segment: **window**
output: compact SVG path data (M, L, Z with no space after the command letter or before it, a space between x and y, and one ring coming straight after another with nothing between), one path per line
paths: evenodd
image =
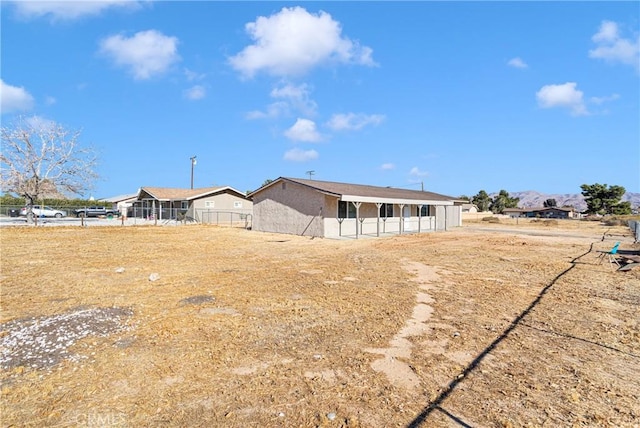
M215 206L215 201L205 201L205 208L214 208Z
M339 201L338 204L338 218L356 218L356 208L354 204L350 202L343 201Z
M234 208L242 208L242 201L234 201Z
M421 207L417 207L417 213L419 210L419 214L417 214L421 217L425 217L429 216L429 210L430 206L428 205L422 205Z
M188 201L182 201L181 204L181 209L185 210L188 209Z
M392 204L387 204L385 203L381 205L380 210L380 217L385 218L394 216L394 205Z

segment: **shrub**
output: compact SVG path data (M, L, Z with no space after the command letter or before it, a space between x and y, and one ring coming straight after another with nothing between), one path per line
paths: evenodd
M609 218L603 219L602 223L607 226L625 226L627 225L627 221L623 219L621 219L614 217Z
M491 223L500 223L500 219L499 218L490 216L491 217L486 217L482 218L482 221L485 221Z

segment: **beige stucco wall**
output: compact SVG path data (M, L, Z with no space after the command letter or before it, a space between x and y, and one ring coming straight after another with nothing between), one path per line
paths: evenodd
M224 210L228 211L237 210L252 210L252 201L245 199L229 193L223 193L194 200L192 204L193 208L197 210L206 209ZM240 208L234 207L234 202L240 202L243 206ZM214 207L207 207L206 202L214 202Z
M230 193L222 193L194 200L187 215L191 216L200 222L217 224L244 221L245 217L253 213L253 205L252 201ZM241 203L241 208L234 205L236 202ZM207 206L207 202L213 202L213 206Z
M453 227L457 227L462 226L462 207L459 205L452 206L446 206L446 221L447 229Z
M324 206L327 202L323 194L296 183L286 182L278 182L253 196L253 230L309 236L324 236L324 231L321 212L328 209Z

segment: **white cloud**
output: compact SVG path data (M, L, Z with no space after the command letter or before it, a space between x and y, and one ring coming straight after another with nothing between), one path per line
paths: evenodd
M380 168L383 170L391 170L395 169L395 164L391 163L383 163Z
M584 104L583 97L583 92L576 89L577 84L574 82L569 82L559 85L547 85L542 87L536 94L539 106L543 108L565 107L570 109L572 115L584 115L588 114L587 110Z
M308 84L295 85L287 83L273 89L270 93L270 97L278 100L268 105L265 111L254 110L246 114L246 119L255 119L276 118L284 116L290 116L294 111L306 116L312 116L316 114L317 108L317 103L310 98L310 90Z
M345 114L334 114L326 125L331 129L335 131L350 130L359 130L368 125L376 126L383 122L385 118L385 115L375 114L370 115L351 113Z
M298 148L294 148L284 153L284 159L289 161L302 162L313 160L318 158L318 153L314 150L303 150Z
M198 81L204 79L207 75L203 73L198 73L193 71L186 68L185 67L184 72L184 73L188 81Z
M229 58L230 65L245 77L252 77L261 70L276 76L291 76L302 75L316 66L340 63L374 66L371 49L347 38L342 36L342 29L340 23L334 20L328 13L321 11L316 14L309 13L302 7L285 8L279 12L267 17L262 16L245 25L245 29L255 43L247 46L238 54Z
M183 92L183 96L187 99L192 100L198 100L204 98L206 95L206 90L203 86L199 85L196 85L188 89Z
M26 123L32 128L39 130L46 131L50 131L55 129L59 125L55 121L41 117L41 116L34 115L25 119Z
M173 64L180 60L177 50L178 41L177 37L169 37L155 30L141 31L129 38L119 35L114 35L102 40L100 44L100 51L109 57L119 66L129 68L135 79L147 79L155 75L163 73Z
M596 48L589 51L589 58L601 59L607 62L614 63L620 63L633 66L636 70L640 70L640 37L636 37L635 40L631 38L622 38L619 31L618 24L610 21L603 21L597 33L592 36L592 41L596 44Z
M270 94L272 98L298 99L303 99L308 98L309 90L307 84L296 85L290 84L285 84L284 86L278 87L273 89Z
M616 23L611 21L602 21L599 30L596 34L592 36L592 40L597 43L602 43L613 42L619 38L618 27Z
M3 114L18 111L24 111L32 109L34 104L34 97L26 91L23 87L18 87L10 85L0 79L0 112Z
M285 102L276 102L267 106L266 111L262 111L256 110L248 112L245 116L249 120L256 119L277 118L289 114L290 110L289 104Z
M422 177L428 176L428 172L424 171L421 171L418 167L414 167L409 171L409 175L413 176Z
M314 100L310 99L310 94L311 90L307 84L296 85L286 84L284 86L278 87L273 89L270 94L272 98L279 99L283 99L288 103L296 110L305 115L310 116L315 114L317 109L317 104Z
M510 59L507 64L512 67L524 69L524 68L528 68L528 64L525 63L521 58L517 57Z
M294 141L307 142L317 142L322 140L321 136L317 131L315 122L311 121L312 120L298 118L294 125L286 131L285 131L284 135L288 138Z
M14 7L20 17L27 19L45 17L49 17L52 21L63 20L72 20L87 16L98 15L104 11L115 8L137 9L141 7L142 2L130 0L103 0L97 1L93 0L75 1L28 1L23 0L10 2Z
M56 98L55 98L51 96L47 96L45 99L45 104L50 106L56 104L57 101Z
M609 95L611 96L595 97L591 97L589 101L594 104L595 104L599 105L607 102L614 101L620 98L619 94L613 93L615 94Z

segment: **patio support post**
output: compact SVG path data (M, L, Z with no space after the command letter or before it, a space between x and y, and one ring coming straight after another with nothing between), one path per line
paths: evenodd
M419 205L418 206L418 233L421 233L421 213L423 205L421 204Z
M154 221L154 225L157 225L157 220L156 209L155 198L152 202L152 209Z
M446 232L448 230L447 225L447 207L445 204L444 209L444 228Z
M437 214L438 210L436 205L434 212L434 225L433 230L436 231L437 231Z
M362 203L360 202L350 202L355 206L356 210L356 219L355 223L356 229L356 239L358 239L359 235L358 227L359 211L360 207Z
M403 209L405 205L406 204L399 204L400 210L400 217L399 230L399 234L402 234L404 230L404 214Z
M380 212L381 206L384 204L380 203L376 203L377 211L377 237L381 236L380 235Z

